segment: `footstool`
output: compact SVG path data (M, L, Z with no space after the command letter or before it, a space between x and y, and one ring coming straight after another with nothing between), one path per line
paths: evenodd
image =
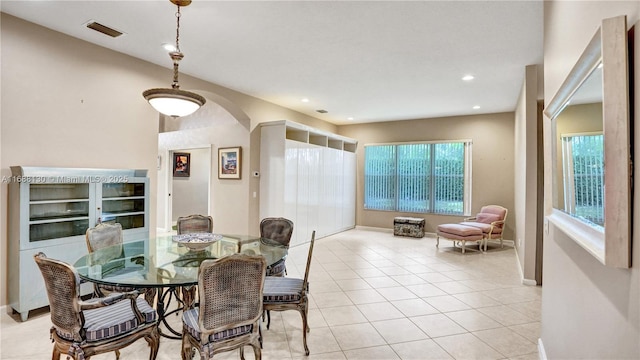
M436 247L439 247L439 241L440 237L448 240L453 241L454 247L456 247L456 242L462 242L462 253L465 254L466 244L467 241L480 241L480 250L482 250L482 246L483 234L481 229L470 226L458 224L442 224L437 226L437 238Z
M420 238L424 237L425 218L401 217L394 217L394 236L406 236L411 237Z

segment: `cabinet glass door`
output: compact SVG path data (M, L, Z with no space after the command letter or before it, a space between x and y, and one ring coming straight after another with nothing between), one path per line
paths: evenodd
M83 235L88 227L89 223L89 184L80 184L66 183L64 184L32 184L29 189L29 241L33 242L64 237Z
M113 223L120 223L123 229L141 228L145 226L145 183L102 183L102 214L101 216L102 222Z

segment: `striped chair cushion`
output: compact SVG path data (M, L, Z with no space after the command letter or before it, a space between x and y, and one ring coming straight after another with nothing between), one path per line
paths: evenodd
M183 312L183 322L187 330L193 337L199 341L201 338L201 332L198 324L199 308L194 308ZM209 336L209 342L216 342L251 333L253 329L253 325L246 325L234 328L215 333Z
M283 259L266 268L268 269L266 271L266 276L283 276L286 268L285 260Z
M280 277L266 277L265 279L263 295L263 303L284 303L300 301L303 290L303 279Z
M124 300L111 305L95 309L87 310L83 311L85 319L84 328L86 332L86 339L88 342L97 341L110 338L124 334L138 327L138 322L132 309L130 301ZM137 298L136 304L143 315L146 323L152 323L156 321L157 315L156 311L142 298ZM73 341L73 335L56 328L57 334L66 339Z

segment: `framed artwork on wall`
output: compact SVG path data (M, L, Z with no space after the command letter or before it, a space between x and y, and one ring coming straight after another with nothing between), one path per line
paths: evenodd
M175 152L173 155L173 177L190 177L190 153L179 153Z
M231 147L229 148L219 148L218 151L219 155L218 164L218 179L241 179L241 147Z

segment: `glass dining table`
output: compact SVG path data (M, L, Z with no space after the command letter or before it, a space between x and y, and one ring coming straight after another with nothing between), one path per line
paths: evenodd
M126 242L120 245L104 248L83 256L73 263L81 278L92 283L120 287L134 288L143 291L154 288L157 292L155 307L159 320L173 336L159 329L163 336L171 338L179 338L181 333L172 328L166 321L167 316L192 306L194 302L195 286L198 282L198 268L205 259L216 259L236 253L252 255L261 255L265 258L268 268L278 264L286 258L288 249L275 241L257 236L241 235L222 235L221 239L200 250L192 250L174 240L172 234L142 240ZM183 306L176 306L173 310L167 311L173 298Z

